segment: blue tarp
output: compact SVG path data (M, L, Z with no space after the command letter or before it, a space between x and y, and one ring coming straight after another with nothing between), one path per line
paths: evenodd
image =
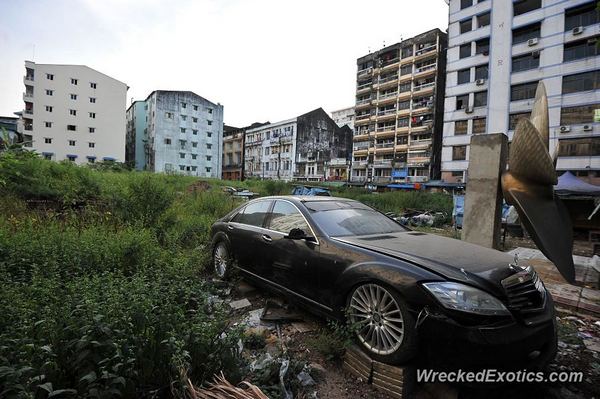
M324 188L317 187L303 186L296 186L293 191L291 195L297 195L320 196L331 196L331 194L329 190Z
M387 186L388 188L401 189L415 189L415 188L414 184L410 183L397 183L395 184L388 184Z
M558 179L558 184L554 186L555 192L559 194L583 195L592 196L600 196L600 186L593 185L585 182L581 180L568 171L565 171Z
M464 213L464 195L453 195L453 210L452 215L456 228L462 228L463 217Z

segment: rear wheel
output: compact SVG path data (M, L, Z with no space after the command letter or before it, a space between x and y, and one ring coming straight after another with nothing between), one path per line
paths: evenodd
M213 261L215 273L219 278L223 279L227 278L230 271L231 262L231 258L228 246L223 240L217 243L213 252Z
M415 325L414 319L408 311L407 307L401 297L394 291L376 283L370 283L356 287L349 296L348 303L348 315L350 323L356 330L356 338L362 346L373 359L388 363L397 364L410 359L415 355L417 347Z

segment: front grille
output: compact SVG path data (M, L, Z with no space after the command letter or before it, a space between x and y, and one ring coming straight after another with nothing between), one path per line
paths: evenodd
M530 266L508 277L501 282L503 286L508 299L508 308L524 315L532 313L536 313L542 311L544 307L546 298L545 299L546 292L542 282L533 268Z

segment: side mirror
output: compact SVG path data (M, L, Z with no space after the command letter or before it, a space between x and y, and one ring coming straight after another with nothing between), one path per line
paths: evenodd
M294 228L290 230L290 232L284 238L295 240L297 240L307 238L307 236L304 230L298 228Z

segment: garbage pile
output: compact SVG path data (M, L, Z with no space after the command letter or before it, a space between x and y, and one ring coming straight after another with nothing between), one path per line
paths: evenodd
M405 212L399 215L392 212L385 213L388 216L405 226L428 227L443 225L447 220L447 214L443 212L423 211L413 210L406 210Z

